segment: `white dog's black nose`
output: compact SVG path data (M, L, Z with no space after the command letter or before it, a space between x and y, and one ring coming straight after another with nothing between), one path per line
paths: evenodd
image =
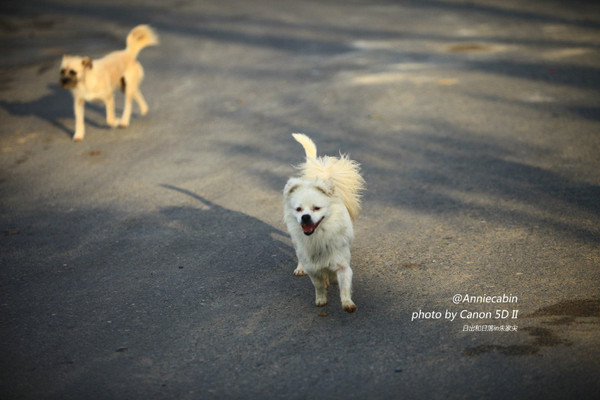
M312 222L311 216L309 214L305 214L301 216L302 223L308 224Z

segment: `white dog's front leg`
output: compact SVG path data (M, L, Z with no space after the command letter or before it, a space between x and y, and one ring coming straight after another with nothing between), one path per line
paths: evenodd
M306 275L306 271L305 273L303 266L301 262L298 262L297 268L294 270L293 274L297 276L304 276Z
M352 279L353 273L350 266L345 266L337 269L337 279L339 284L340 294L341 301L343 309L347 312L351 313L355 312L357 308L351 298L352 286Z
M316 294L315 305L318 306L324 306L328 303L327 296L327 292L326 287L324 281L322 278L323 277L310 275L309 276L315 288L315 296Z
M75 98L74 101L75 126L75 132L73 138L74 141L79 141L83 140L85 132L84 118L84 114L85 100L82 98Z

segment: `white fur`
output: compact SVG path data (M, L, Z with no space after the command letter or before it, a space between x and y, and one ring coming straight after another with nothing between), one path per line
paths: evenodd
M330 157L316 157L316 147L310 138L302 134L294 134L294 138L304 147L308 160L298 168L304 173L301 177L289 179L284 189L284 221L291 236L299 262L294 274L299 276L308 274L315 288L316 299L315 304L323 307L327 302L327 291L330 281L339 284L341 303L346 312L356 312L356 306L351 298L353 273L350 267L350 247L354 236L352 222L358 215L360 208L360 194L364 186L364 179L360 176L358 163L350 160L343 154L340 158Z

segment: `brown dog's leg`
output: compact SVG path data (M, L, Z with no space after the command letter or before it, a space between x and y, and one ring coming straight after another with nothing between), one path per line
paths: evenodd
M84 114L85 100L82 98L75 98L74 101L75 126L75 132L73 138L74 141L79 141L83 140L85 132L84 118Z
M119 125L122 129L129 126L132 108L132 100L133 96L131 92L127 89L126 88L125 97L125 102L123 112Z
M148 111L148 107L146 102L140 90L139 89L135 92L134 96L134 100L135 99L140 109L141 115L146 115Z
M106 115L106 120L108 125L112 127L116 127L117 126L117 122L115 116L115 110L114 97L112 93L105 99Z

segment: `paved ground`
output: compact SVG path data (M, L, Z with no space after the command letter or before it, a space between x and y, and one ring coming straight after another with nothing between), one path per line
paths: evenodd
M416 1L97 1L40 0L1 3L0 11L0 397L4 399L194 399L216 398L339 399L441 398L532 399L595 398L599 391L600 345L600 9L589 2L457 1L428 0ZM313 290L308 278L293 277L294 255L281 218L281 189L303 155L291 132L305 132L314 138L322 155L345 151L362 164L368 187L353 249L356 314L343 313L335 289L326 308L312 306ZM108 129L101 104L87 106L85 141L72 143L73 122L71 95L58 87L58 64L63 53L97 56L122 47L129 28L147 22L160 32L161 46L146 49L139 55L147 73L142 88L151 109L147 117L134 116L129 129ZM516 296L509 303L453 302L454 294Z

